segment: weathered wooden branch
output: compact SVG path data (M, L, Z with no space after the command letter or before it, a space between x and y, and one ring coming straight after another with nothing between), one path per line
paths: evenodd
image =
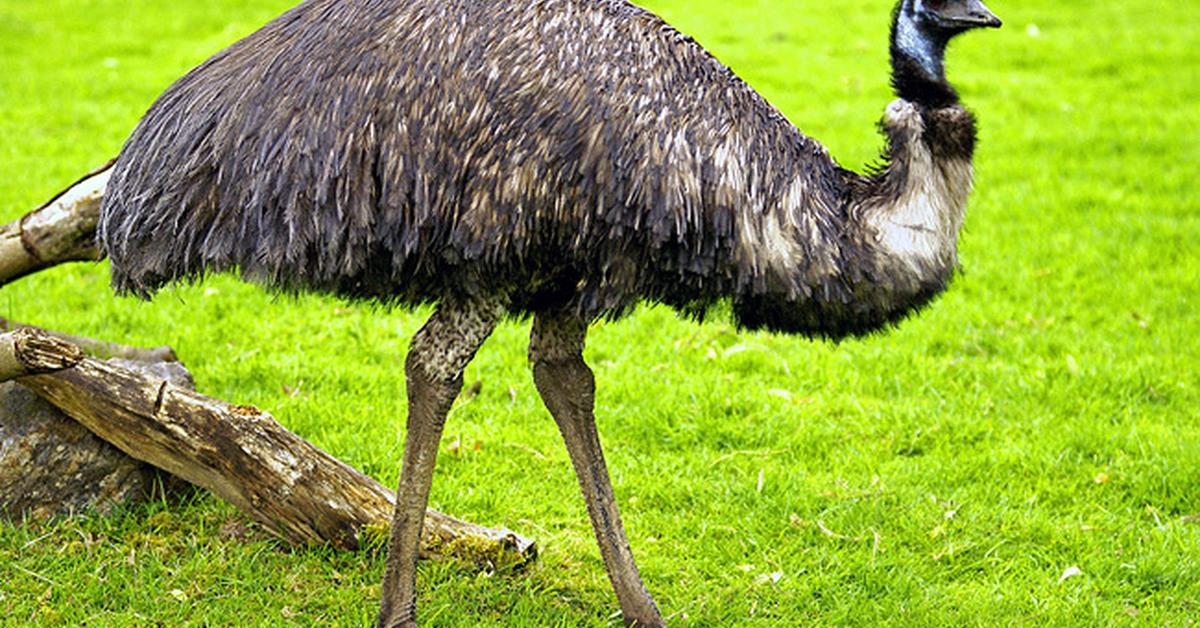
M8 333L0 334L0 383L24 376L53 372L74 366L84 359L84 354L77 347L36 329L24 328Z
M91 172L41 207L14 221L0 227L0 286L29 274L64 262L95 260L101 258L94 239L101 202L111 171L112 162Z
M21 383L127 454L212 491L288 541L299 544L328 544L343 549L355 549L387 537L394 501L394 492L283 428L270 415L252 407L232 405L157 379L87 357L71 368L48 374L22 378ZM524 563L537 554L533 542L509 531L485 528L430 510L426 516L423 556L451 556L485 565L502 566Z
M75 345L88 355L100 359L116 358L141 362L153 363L158 362L177 362L178 358L173 348L166 346L147 348L136 347L58 332L9 320L0 316L0 332L11 331L24 328L37 329L42 331L51 336Z

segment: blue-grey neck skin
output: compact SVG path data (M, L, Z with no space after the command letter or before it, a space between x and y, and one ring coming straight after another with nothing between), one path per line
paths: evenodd
M923 72L925 80L936 81L945 81L944 57L946 41L920 24L917 12L920 8L921 0L912 0L912 4L901 8L897 18L894 42L897 50L909 58Z
M896 94L899 98L930 108L949 106L958 103L958 95L945 77L944 58L947 44L956 33L933 24L924 17L924 0L901 0L895 9L890 46L892 66L892 83Z

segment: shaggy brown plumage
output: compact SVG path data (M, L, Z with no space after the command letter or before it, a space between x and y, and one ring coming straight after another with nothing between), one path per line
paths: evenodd
M587 319L621 314L639 300L658 301L695 314L722 298L732 298L740 324L832 336L869 331L922 303L943 286L952 268L928 267L914 292L907 267L894 267L854 216L854 206L887 199L904 174L886 171L870 180L840 168L823 149L707 52L653 14L618 0L309 0L208 61L174 84L149 111L121 153L106 197L100 231L117 289L148 295L166 282L237 269L248 279L286 290L316 290L409 304L504 292L514 313L566 307ZM907 139L889 123L892 164L902 170Z

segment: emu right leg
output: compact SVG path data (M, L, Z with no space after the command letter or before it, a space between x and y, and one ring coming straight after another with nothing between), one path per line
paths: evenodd
M448 413L462 386L462 371L494 328L502 313L502 307L492 303L456 304L442 303L413 339L405 366L408 397L407 434L382 590L382 601L377 627L416 626L416 574L420 537L429 495L438 447Z
M657 627L665 625L655 604L642 582L623 527L595 425L593 410L595 386L593 373L582 358L587 323L571 316L549 317L537 314L534 319L530 348L530 355L536 387L558 426L569 452L609 577L619 601L625 623L631 626Z

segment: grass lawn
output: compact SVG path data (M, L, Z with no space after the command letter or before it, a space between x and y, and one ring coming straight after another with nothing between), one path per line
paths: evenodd
M982 122L976 185L961 249L964 271L944 298L893 332L837 345L737 331L721 318L695 325L655 306L593 329L587 354L598 379L597 416L631 541L650 589L672 625L897 624L901 625L1112 624L1190 625L1200 613L1200 163L1200 2L993 0L1006 28L964 37L950 52L951 75ZM173 344L207 394L268 409L292 430L389 485L397 479L404 412L401 355L427 312L384 311L323 298L278 298L226 276L162 293L152 305L110 295L107 264L59 267L0 289L0 315L64 331L142 345ZM286 549L272 540L232 541L220 529L242 516L213 497L201 496L184 504L154 504L115 515L0 526L0 621L9 624L367 625L376 612L383 556ZM141 113L175 77L289 6L289 0L0 0L0 221L16 218L86 170L116 154ZM609 625L616 608L562 442L535 393L525 360L526 325L506 323L487 344L465 376L483 391L452 410L432 494L432 506L479 523L512 527L539 540L543 557L525 573L479 573L456 564L422 564L420 614L426 625ZM870 162L882 144L873 127L889 100L885 41L890 2L655 0L646 3L725 61L849 167Z

